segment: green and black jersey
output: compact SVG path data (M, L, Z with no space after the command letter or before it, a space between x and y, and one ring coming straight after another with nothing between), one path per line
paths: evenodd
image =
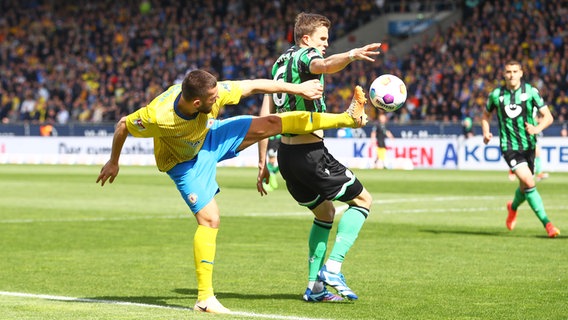
M532 150L536 149L536 135L532 135L527 132L525 128L525 122L536 126L538 124L537 119L538 110L546 106L537 89L525 82L521 82L521 86L516 91L511 91L504 87L500 87L495 89L489 94L486 107L487 112L491 112L497 110L499 129L500 144L502 152L509 151L519 151Z
M315 48L293 46L280 56L273 66L272 71L272 75L274 80L298 84L309 80L318 79L324 86L323 74L314 74L310 73L309 64L316 59L323 59L322 54ZM276 93L272 95L277 113L289 111L299 111L326 112L326 107L323 95L321 99L313 100L306 100L300 96L282 93Z

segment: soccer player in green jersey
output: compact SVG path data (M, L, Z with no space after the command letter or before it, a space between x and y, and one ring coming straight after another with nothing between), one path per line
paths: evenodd
M509 230L513 230L516 224L517 212L518 207L526 200L545 228L550 238L557 237L561 233L550 221L546 213L542 199L536 187L534 175L535 153L537 146L537 135L553 123L553 118L548 107L544 102L537 89L521 80L523 73L521 65L518 61L508 61L504 67L505 86L494 89L489 95L481 123L484 141L487 145L493 136L490 130L490 124L492 113L496 110L499 127L500 149L505 160L519 181L519 186L516 190L513 200L507 203L508 216L506 220L506 225ZM541 118L536 118L539 113Z
M354 106L341 114L314 114L306 112L259 117L243 116L221 120L217 120L220 109L226 105L235 105L244 97L257 93L272 93L283 92L299 95L307 99L315 99L322 96L323 88L318 81L306 81L299 85L264 79L217 82L214 76L204 70L194 70L187 74L182 84L173 85L145 106L127 116L120 119L116 126L110 159L102 168L96 182L103 186L107 180L112 183L118 175L120 154L127 136L153 138L155 159L159 170L167 173L174 182L182 197L196 218L198 226L194 236L194 260L198 285L198 298L193 310L214 313L231 313L214 296L212 277L217 235L220 222L220 213L214 197L220 191L216 179L217 162L235 157L240 151L262 139L282 133L303 134L317 130L344 126L357 127L364 125L366 116L362 107Z
M280 147L277 156L281 174L291 195L300 205L310 209L315 216L308 240L308 284L302 299L310 302L339 301L345 298L354 299L359 298L347 285L341 269L344 258L354 243L369 213L372 197L351 171L333 157L326 148L323 141L323 130L297 135L282 135ZM272 73L274 79L289 83L298 83L310 79L317 79L324 85L323 75L338 72L355 60L375 61L381 43L375 43L324 58L328 44L328 33L331 23L327 17L317 14L301 13L296 16L294 30L295 44L279 57L273 66ZM275 111L282 115L299 110L305 110L324 115L328 111L324 98L308 100L296 95L284 94L273 94L271 99L265 95L261 115ZM327 249L327 244L335 216L334 199L347 203L348 207L339 221L335 243L327 260L324 265ZM267 177L264 158L259 161L259 173L256 185L261 195L266 194L260 182ZM365 105L366 101L365 95L361 87L357 85L351 105ZM334 288L340 295L334 294L326 289L326 284ZM264 148L261 143L258 148Z
M263 183L263 188L268 192L278 189L278 180L277 175L279 171L277 160L277 154L278 148L280 143L281 135L276 135L268 139L267 150L267 159L268 159L266 163L267 169L269 173L269 178L267 183Z

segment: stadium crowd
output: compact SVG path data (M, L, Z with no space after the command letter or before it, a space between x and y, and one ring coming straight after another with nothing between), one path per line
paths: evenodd
M333 24L330 35L331 42L388 10L383 1L355 0L338 0L321 2L291 1L195 1L190 5L181 5L176 1L159 0L97 1L4 0L0 4L0 117L3 124L24 121L41 123L94 122L112 122L142 106L170 85L181 80L187 71L199 68L207 69L221 80L270 77L270 70L275 59L292 41L293 18L300 11L318 12L328 16ZM563 0L537 1L505 1L485 0L474 7L464 20L415 46L409 54L402 56L387 53L375 64L353 64L342 72L327 77L325 86L328 105L336 112L344 110L350 101L353 87L358 84L366 88L375 77L383 73L393 73L402 77L407 84L409 95L405 108L389 115L392 122L405 123L413 120L459 122L466 116L479 121L488 92L498 84L500 66L508 59L520 60L525 68L525 78L541 90L556 119L563 122L568 119L568 8ZM251 97L241 102L238 108L226 108L223 117L239 114L258 114L262 97ZM396 11L415 10L416 1L397 1Z

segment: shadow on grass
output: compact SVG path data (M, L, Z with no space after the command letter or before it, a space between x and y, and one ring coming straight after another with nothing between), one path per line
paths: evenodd
M288 294L284 293L270 294L253 294L255 293L248 294L240 292L228 292L216 291L215 294L220 299L226 298L249 299L253 299L257 300L262 299L268 299L291 300L301 300L301 294ZM181 294L190 296L195 299L197 298L197 289L181 289L175 289L174 292Z
M79 298L71 300L65 300L68 302L91 303L122 304L131 305L135 304L144 305L150 307L157 307L181 309L187 309L191 310L197 298L197 289L179 288L172 291L179 295L167 296L104 296L84 298ZM263 299L294 300L301 301L301 294L250 294L230 292L216 292L216 296L222 299L228 299L232 298L241 299L250 299L259 300ZM188 299L187 303L181 305L167 302L170 300L178 300L181 299Z
M422 232L436 234L452 234L463 235L486 236L500 236L507 237L526 238L530 238L549 239L548 235L542 234L536 235L517 233L508 232L492 231L483 231L461 230L445 230L423 229L419 231ZM560 235L553 240L568 239L567 237L563 237Z
M175 299L179 300L180 296L108 296L100 296L98 297L66 299L63 302L84 303L116 304L119 305L135 305L148 307L192 310L194 300L182 305L169 303L166 301ZM56 301L60 299L52 299Z

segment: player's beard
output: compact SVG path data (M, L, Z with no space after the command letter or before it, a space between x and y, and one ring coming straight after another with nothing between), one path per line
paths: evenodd
M198 112L206 114L210 113L212 110L212 108L213 104L202 104L201 106L197 108Z

